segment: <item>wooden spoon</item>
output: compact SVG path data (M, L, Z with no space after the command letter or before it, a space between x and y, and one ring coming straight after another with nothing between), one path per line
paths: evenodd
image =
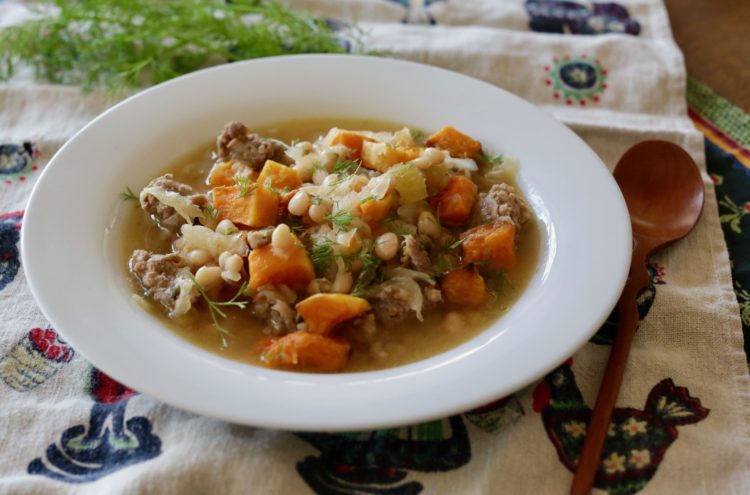
M608 430L611 416L619 391L624 373L627 359L638 323L637 296L648 286L647 261L650 255L687 235L694 227L700 215L704 200L704 187L700 172L693 160L682 148L669 142L652 140L633 145L620 159L614 171L614 177L622 192L629 211L634 242L630 274L617 305L619 316L614 344L603 376L571 488L571 495L584 495L590 493L600 461L601 452Z

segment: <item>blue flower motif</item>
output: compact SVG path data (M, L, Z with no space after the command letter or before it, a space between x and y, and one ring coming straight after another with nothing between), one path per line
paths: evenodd
M621 5L613 2L603 3L594 2L591 8L578 2L555 0L527 0L525 6L530 18L530 27L533 31L553 33L564 33L586 35L593 35L611 33L627 34L636 36L640 33L641 27L637 21L631 18L627 9Z

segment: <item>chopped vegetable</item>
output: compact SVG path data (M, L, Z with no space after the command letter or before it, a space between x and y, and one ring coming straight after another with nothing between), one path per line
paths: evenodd
M357 133L350 131L342 130L336 134L331 141L331 145L343 145L352 150L350 157L351 159L356 160L360 159L362 155L362 149L364 141L371 142L375 141L372 139Z
M420 170L413 166L408 164L403 164L393 168L391 172L395 180L395 187L404 202L411 203L423 200L428 196L426 187L425 176Z
M449 304L462 307L471 306L479 306L487 302L489 295L487 291L483 277L474 269L462 267L449 271L443 278L440 285L444 300Z
M334 372L341 371L349 360L350 344L318 334L302 331L298 331L289 334L272 342L261 355L261 360L269 366L282 368L287 367L298 369L321 372Z
M296 169L283 165L272 160L267 160L257 179L258 184L271 188L283 191L286 187L290 190L299 188L302 184L299 174Z
M485 263L487 267L492 270L509 269L514 267L516 263L515 238L516 230L514 223L509 221L501 221L475 227L461 234L462 259L463 263Z
M450 225L464 225L468 220L477 198L477 186L469 179L461 175L451 176L445 187L431 202L434 206L441 222Z
M377 199L373 196L366 197L363 202L359 204L360 214L362 219L371 224L377 223L386 217L391 207L393 199L393 194L389 193L381 199Z
M314 278L315 274L311 259L295 235L291 234L295 241L292 247L283 251L275 249L269 244L251 251L248 258L248 264L250 275L249 287L254 290L266 284L283 285L299 290L306 288L310 281Z
M371 310L371 306L365 299L345 294L316 294L308 297L296 305L297 311L307 324L307 331L312 333L327 334L331 332L335 326Z
M391 167L399 163L405 163L420 156L421 152L421 148L415 147L396 147L387 143L373 142L363 142L362 149L362 162L364 167L369 169L378 171L382 173L386 171Z
M433 195L437 193L444 188L445 188L451 176L448 174L448 165L444 162L431 166L424 170L423 171L425 178L428 194Z
M219 211L218 219L228 219L234 223L253 228L260 228L275 225L278 217L279 197L266 187L244 187L239 186L221 186L213 189L213 204Z
M257 172L246 167L240 166L231 161L219 162L214 165L209 173L207 182L211 187L236 185L236 177L240 171L245 175L246 174L248 178L247 180L251 182L255 180L257 176ZM242 170L244 168L247 170Z
M425 142L427 146L434 146L449 152L451 156L462 158L476 158L480 153L482 148L481 143L449 126L445 126L437 132L429 137Z

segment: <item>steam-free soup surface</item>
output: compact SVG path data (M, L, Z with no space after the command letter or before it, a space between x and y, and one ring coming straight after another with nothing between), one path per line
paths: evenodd
M239 202L266 186L278 197L280 214L270 226L261 227L232 223L240 235L244 231L272 231L278 223L292 225L291 233L313 262L314 280L287 291L296 293L290 309L318 291L328 293L333 290L369 302L371 308L337 324L325 337L347 346L345 365L336 369L316 366L316 360L293 363L294 358L267 355L268 349L287 334L308 334L312 327L297 313L294 318L295 328L272 328L270 320L254 316L253 302L258 290L246 287L254 275L244 254L238 281L222 280L193 294L189 310L179 315L173 300L167 308L142 279L142 274L130 272L126 275L141 305L179 336L208 351L245 363L302 371L366 371L398 366L439 354L469 340L499 319L520 296L536 268L539 248L538 228L528 209L518 213L516 204L500 206L501 222L492 217L496 204L484 205L491 187L495 197L499 182L515 188L515 165L484 150L470 158L453 155L451 136L425 139L418 130L403 131L401 125L357 119L334 118L291 121L251 131L287 144L290 148L276 158L285 166L298 172L302 187L276 187L270 182L257 185L258 171L235 165L239 175L217 187L217 165L231 164L231 147L217 151L212 135L193 152L159 170L158 176L171 172L174 181L190 186L194 196L222 186L221 194L237 187ZM124 234L122 267L133 269L133 251L164 254L179 250L180 228L157 221L141 207L123 208L119 222ZM415 286L392 274L403 267L424 293L420 321L414 311L390 319L389 294L376 292L396 278L406 288ZM477 255L476 245L486 241L490 226L502 228L502 222L515 225L514 261L507 266L494 254ZM479 191L465 220L460 210L447 208L446 190L465 179L450 181L453 176L469 178ZM376 220L362 221L366 201L382 201L384 187L372 183L372 178L393 173L387 194L392 206ZM364 130L374 144L350 152L346 146L334 147L337 129ZM191 219L190 223L221 231L215 204L220 194L214 190L207 203L198 205L206 219ZM410 184L397 182L414 170L427 185L428 197L409 202ZM396 164L382 165L385 174L371 168L379 157L371 148L402 153ZM338 187L348 180L357 198L324 194L325 181ZM485 289L481 302L465 304L463 292L474 290L479 278ZM310 205L298 216L287 210L302 211L293 196L307 187ZM248 301L244 308L229 304L218 307L225 316L211 311L204 296L215 302ZM316 222L311 208L317 200L329 207L321 223ZM380 257L387 245L395 236L398 240L396 255L385 260ZM201 267L185 261L193 284ZM410 237L418 252L407 252L406 235ZM222 265L217 258L204 260L207 267ZM358 246L347 245L355 228ZM462 167L476 163L477 171L464 172ZM339 153L334 159L325 155L330 148ZM425 167L425 157L441 164ZM516 187L514 201L524 203ZM358 144L338 137L351 147ZM393 167L404 169L399 176ZM379 145L390 137L385 147ZM236 294L242 284L243 294Z

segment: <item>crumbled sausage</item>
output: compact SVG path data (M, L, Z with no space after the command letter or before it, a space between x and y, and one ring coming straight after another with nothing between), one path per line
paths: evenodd
M292 305L296 299L296 293L285 286L274 286L268 285L260 288L257 293L253 298L253 303L251 309L252 313L257 317L266 320L269 326L265 331L274 335L283 335L293 331L297 330L296 321L297 314Z
M202 207L208 204L208 197L204 194L193 194L193 189L188 185L175 181L172 174L166 174L151 181L146 187L141 195L140 201L142 208L154 218L161 226L172 229L176 228L186 221L183 215L172 206L166 204L157 198L155 194L159 194L159 191L153 191L153 188L159 189L167 193L176 193L180 195L174 198L180 205L184 205L188 208ZM151 188L153 195L147 192Z
M431 271L431 261L428 254L417 239L411 235L404 236L403 251L401 262L407 265L412 266L415 270L428 273Z
M188 312L199 295L190 277L191 273L179 253L172 253L164 255L150 253L143 250L135 250L130 260L130 269L139 281L144 289L146 295L152 297L155 301L160 303L170 311L169 317L180 316Z
M530 215L529 207L523 199L516 194L515 188L507 184L494 184L487 193L481 194L478 203L479 211L484 222L493 222L505 220L513 221L517 229L520 229L522 224L527 221Z
M257 230L246 231L246 238L247 242L251 249L257 249L261 247L270 243L274 229L274 227L268 227Z
M255 133L250 132L245 125L239 122L229 122L217 139L217 150L219 158L226 160L232 160L241 162L256 170L260 170L268 159L280 159L283 155L284 149L282 145L275 141L262 137Z
M397 285L386 282L371 288L367 298L371 305L376 319L384 323L397 323L402 321L409 317L411 310L409 303L409 294L407 290Z

